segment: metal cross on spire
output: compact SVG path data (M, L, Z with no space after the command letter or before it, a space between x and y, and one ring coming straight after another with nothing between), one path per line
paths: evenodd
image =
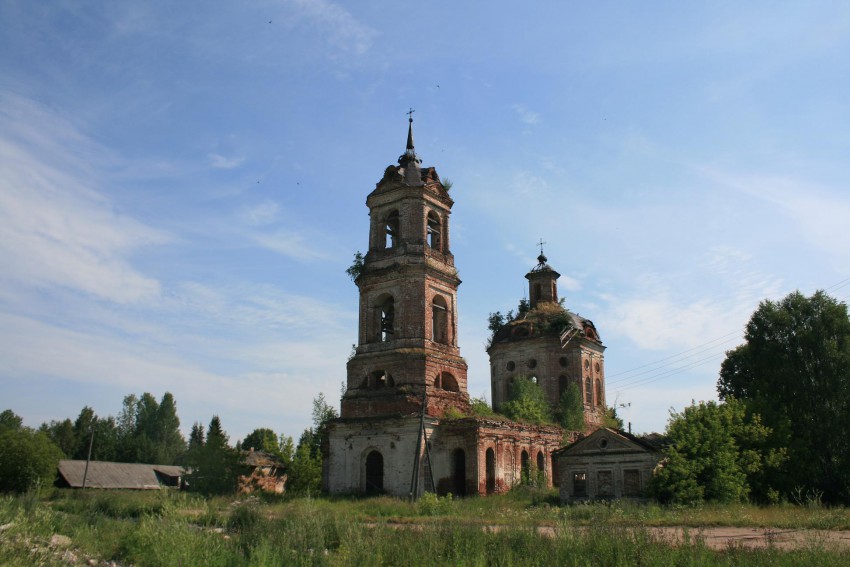
M537 244L540 248L540 254L543 255L543 245L547 243L542 240L542 237Z
M410 107L408 112L404 113L408 115L410 123L411 121L412 123L412 115L415 111L416 110L411 108L413 107Z

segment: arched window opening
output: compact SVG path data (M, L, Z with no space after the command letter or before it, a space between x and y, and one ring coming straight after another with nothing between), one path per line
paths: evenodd
M434 387L438 389L442 389L442 384L441 375L439 374L438 373L434 381Z
M559 399L564 393L568 387L568 380L566 375L560 375L558 379L558 385Z
M380 452L372 450L366 458L365 467L365 492L369 494L375 494L383 492L383 458Z
M387 373L383 370L379 370L372 373L370 383L371 381L371 389L380 389L388 387L394 387L394 380L391 375Z
M597 379L596 382L596 405L603 405L603 391L602 384L601 380Z
M463 449L457 448L452 452L453 470L452 481L453 489L453 493L458 496L466 496L466 464L465 453Z
M536 458L537 462L537 472L542 476L545 470L545 459L543 451L539 451Z
M427 220L426 240L429 247L438 251L442 251L442 243L441 224L439 216L434 212L432 211L428 213Z
M394 300L392 296L387 295L379 298L377 307L379 322L378 340L381 342L386 342L393 339L394 331Z
M585 380L585 403L589 405L593 405L593 388L591 379L588 376Z
M530 377L530 381L534 384L538 384L538 377L535 375L531 375Z
M445 298L439 295L435 295L432 304L432 341L448 345L448 306Z
M400 234L399 215L398 211L392 211L387 215L385 223L385 248L392 248L397 245Z
M526 485L530 480L530 462L529 455L527 451L523 450L521 454L521 482Z
M542 290L540 283L535 283L532 290L532 297L531 299L533 303L535 303L539 301L541 297L541 288Z
M496 484L495 455L493 448L488 448L485 455L486 494L492 494L495 492Z
M440 379L442 389L453 392L459 392L459 387L457 381L451 373L447 372L443 372Z

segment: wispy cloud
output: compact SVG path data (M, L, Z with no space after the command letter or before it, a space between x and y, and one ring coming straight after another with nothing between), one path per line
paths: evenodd
M726 186L759 199L778 208L787 220L786 226L796 228L799 235L830 255L836 264L844 267L850 263L850 249L847 245L850 240L850 199L844 187L840 189L825 187L808 181L786 176L754 174L739 175L711 170L703 170L706 174Z
M227 157L217 153L210 154L210 164L213 168L222 169L233 169L239 167L245 160L244 156L239 156Z
M0 105L0 197L0 261L4 266L3 279L25 285L70 288L116 302L131 302L155 296L160 292L160 284L154 279L139 272L130 262L131 253L140 248L166 242L168 235L115 210L110 203L97 189L101 182L91 165L110 160L108 153L86 138L69 122L27 100L13 96L4 96Z
M252 226L264 226L274 222L279 218L280 207L275 201L268 200L253 206L247 207L241 210L240 215L243 221Z
M523 104L514 104L513 107L522 122L529 125L533 125L540 122L540 114L529 109Z
M369 50L377 33L374 29L360 22L347 10L339 4L325 0L289 0L290 4L294 6L307 21L316 26L331 45L340 51L357 55L362 55Z

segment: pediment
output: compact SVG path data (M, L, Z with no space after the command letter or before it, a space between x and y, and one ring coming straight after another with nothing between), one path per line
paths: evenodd
M564 456L599 455L628 452L650 453L654 452L647 446L612 429L602 428L561 450L560 454Z

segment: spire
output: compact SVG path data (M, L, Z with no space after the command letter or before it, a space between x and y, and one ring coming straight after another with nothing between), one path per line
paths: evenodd
M546 244L542 239L537 243L540 248L540 254L537 258L538 262L538 266L532 271L538 271L546 267L547 258L544 254L543 249L543 245Z
M414 147L412 124L412 115L414 111L412 108L408 111L409 123L407 142L405 153L400 156L398 161L405 183L410 186L423 186L420 167L421 160L416 153Z
M421 163L421 159L417 155L414 148L414 143L412 127L412 113L416 111L411 108L407 113L409 117L409 126L405 153L399 157L398 162L401 166L410 169L418 169Z
M412 115L409 118L409 128L407 140L406 151L414 151L414 145L412 127ZM408 112L412 113L413 111L412 109Z

